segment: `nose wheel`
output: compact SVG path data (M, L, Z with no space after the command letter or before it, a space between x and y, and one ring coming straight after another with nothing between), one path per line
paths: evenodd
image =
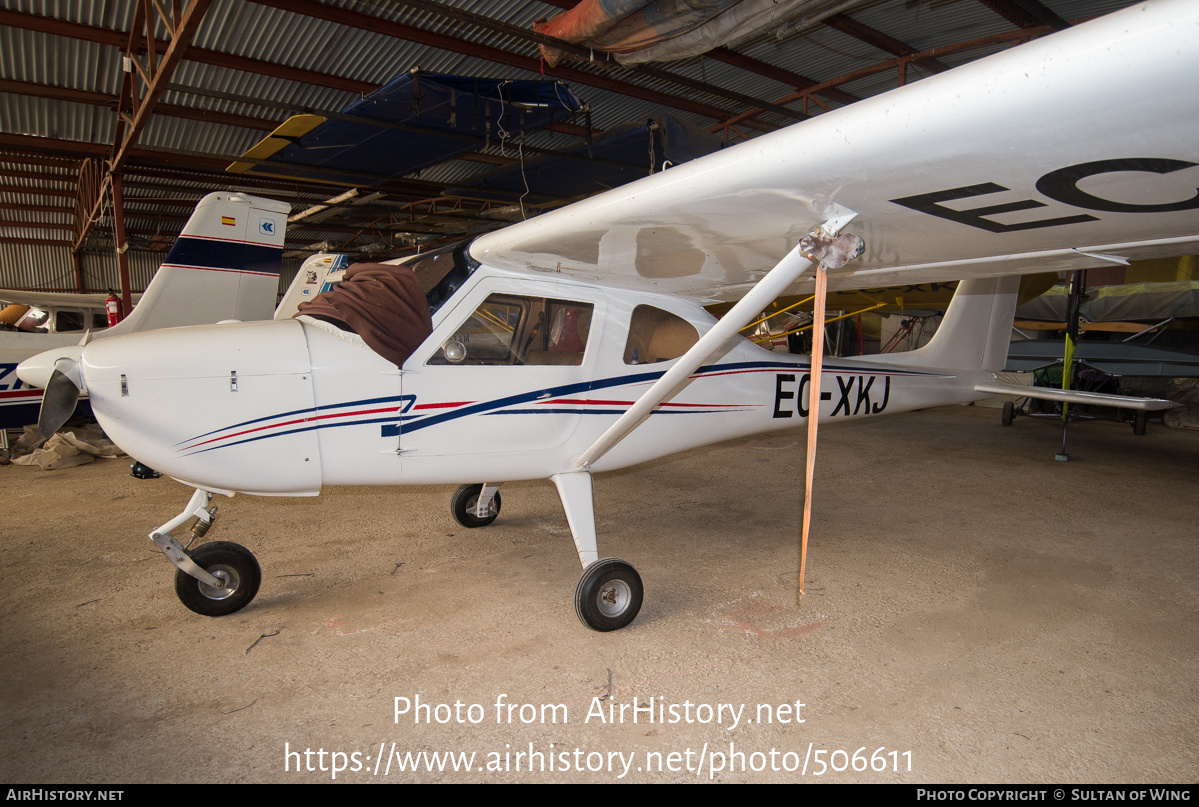
M468 484L458 488L453 495L451 502L451 512L455 520L464 527L469 528L485 527L495 521L499 514L501 506L500 494L494 487L477 484ZM484 505L482 515L478 511L479 501L485 490L490 495Z
M576 614L583 623L594 630L604 632L617 630L630 624L638 614L643 600L643 588L641 578L632 565L622 560L611 558L597 561L587 566L577 582L574 599Z
M192 577L181 569L177 571L175 585L177 596L188 609L205 616L223 616L240 610L250 603L257 593L261 582L261 570L255 557L247 548L232 542L209 542L201 545L187 553L191 560L215 578L222 585L218 587Z

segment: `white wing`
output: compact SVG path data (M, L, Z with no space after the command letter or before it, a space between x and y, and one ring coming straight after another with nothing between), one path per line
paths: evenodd
M77 293L0 289L0 305L7 303L37 307L64 308L103 308L108 295L101 293ZM141 298L141 293L135 293L132 298L135 304Z
M560 272L601 283L687 295L706 301L737 299L788 252L807 231L845 208L859 213L850 228L866 240L866 254L829 278L833 290L1100 266L1105 253L1132 259L1187 254L1199 251L1199 4L1192 0L1159 0L1128 9L830 113L476 239L470 253L481 262L518 271Z

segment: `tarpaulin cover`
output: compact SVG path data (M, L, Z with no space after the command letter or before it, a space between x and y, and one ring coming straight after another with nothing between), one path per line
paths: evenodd
M471 186L448 189L445 194L458 197L510 202L523 196L531 203L552 199L564 200L592 194L633 181L662 170L667 162L676 165L718 150L727 144L719 136L682 122L668 115L661 115L642 123L628 123L610 129L588 146L583 144L564 152L563 156L547 156L526 162L523 171L520 165L508 166L488 172L473 181Z
M802 17L807 21L819 19L844 6L845 0L583 0L573 8L535 25L536 31L598 51L615 53L617 62L625 64L688 58L729 42ZM561 50L542 45L542 56L552 66L570 57Z
M264 164L236 162L227 169L233 172L295 177L364 187L409 174L508 138L567 119L582 106L566 85L555 81L514 81L466 77L411 71L344 109L341 114L381 121L387 125L309 115L293 116L242 157L268 161Z
M573 9L535 26L538 31L564 40L579 43L605 51L635 50L691 30L731 7L737 5L740 0L597 0L585 0ZM543 52L550 65L559 61L559 54L546 48Z
M296 316L317 316L328 317L346 324L373 350L399 367L432 331L431 315L425 293L412 269L407 266L377 263L355 263L348 268L341 282L311 300L300 303Z

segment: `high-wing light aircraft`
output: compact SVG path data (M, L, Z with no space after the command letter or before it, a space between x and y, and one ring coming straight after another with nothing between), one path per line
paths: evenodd
M42 306L51 314L44 332L0 331L0 428L15 428L37 422L43 391L22 386L16 370L21 362L36 356L50 365L63 356L78 355L79 343L166 327L216 323L225 320L254 320L270 317L276 301L288 204L232 194L213 194L201 200L181 236L129 315L111 328L106 327L103 295L52 294L41 292L0 292L0 300Z
M575 612L591 628L610 631L632 622L643 598L642 580L629 562L599 556L593 514L592 475L714 442L809 422L809 480L816 419L850 420L1014 392L995 378L1007 354L1017 274L1101 265L1109 254L1129 258L1194 252L1199 234L1199 6L1187 0L1143 4L827 114L484 236L462 248L409 260L433 309L431 334L398 368L336 325L309 319L231 324L131 335L87 344L76 361L60 361L53 375L85 386L105 432L130 454L197 489L185 509L150 535L178 568L175 590L189 609L212 616L237 611L253 599L262 577L255 556L236 543L209 542L187 551L171 533L194 517L196 534L208 531L213 494L316 495L323 485L464 483L451 502L460 523L483 527L500 513L499 483L548 477L560 494L583 570L575 589ZM736 336L775 297L816 287L818 320L823 319L823 291L964 278L937 335L927 347L905 354L825 362L772 353ZM719 322L702 305L740 299ZM1118 398L1125 408L1165 408L1169 402ZM1046 397L1085 401L1081 393L1035 389Z

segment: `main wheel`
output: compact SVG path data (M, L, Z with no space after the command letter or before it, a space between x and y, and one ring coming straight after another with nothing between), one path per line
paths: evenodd
M1133 422L1133 430L1135 435L1145 435L1148 419L1148 412L1144 410L1138 410L1135 414Z
M576 613L583 624L595 630L604 632L620 629L631 623L639 612L643 599L642 580L632 565L622 560L610 558L596 561L588 566L581 575L576 586L574 600Z
M207 616L223 616L240 610L251 602L258 591L261 581L261 571L257 560L249 550L238 544L230 542L211 542L200 545L187 554L195 563L226 584L221 588L215 588L190 576L181 570L177 571L175 585L177 595L182 603L192 611Z
M474 514L482 488L480 484L473 485L464 485L457 489L453 495L451 502L451 512L455 520L461 525L467 528L473 528L486 526L490 524L498 517L502 504L498 490L494 495L487 510L487 515L481 518Z
M1003 425L1008 426L1012 425L1014 417L1014 404L1010 401L1003 403L1001 420Z

